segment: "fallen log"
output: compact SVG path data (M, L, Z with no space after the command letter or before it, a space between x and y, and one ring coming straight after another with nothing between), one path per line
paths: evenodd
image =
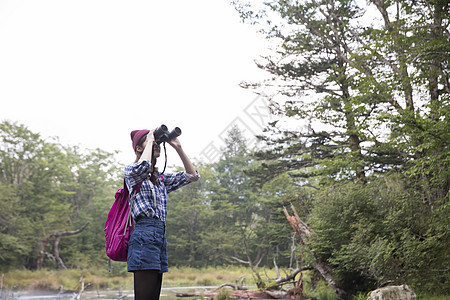
M176 297L194 297L199 295L196 293L181 292L173 291L175 293Z
M281 299L284 297L267 290L259 291L253 291L235 290L231 290L233 291L229 291L229 294L232 298L237 299ZM221 289L214 289L216 290L212 290L204 292L203 295L204 296L208 298L213 298L219 294L220 290Z

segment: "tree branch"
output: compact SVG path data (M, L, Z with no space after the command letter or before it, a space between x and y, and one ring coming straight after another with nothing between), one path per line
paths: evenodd
M55 239L52 244L53 244L53 255L56 260L63 269L67 269L67 268L64 263L59 254L59 243L62 236L66 236L75 235L81 232L88 226L90 222L88 221L79 229L74 231L70 231L56 232L52 233L49 237L55 237Z

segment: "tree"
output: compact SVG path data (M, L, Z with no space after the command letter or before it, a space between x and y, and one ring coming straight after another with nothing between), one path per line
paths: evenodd
M252 6L233 1L244 19L261 26L263 33L276 44L276 51L256 63L273 76L262 83L242 83L243 87L271 94L272 107L281 119L292 119L296 121L295 129L284 129L281 121L271 123L262 139L269 150L261 151L255 156L262 162L251 173L260 185L269 174L287 174L316 189L302 218L309 222L317 234L317 241L310 247L325 259L333 261L333 274L341 279L338 287L351 293L388 280L414 280L418 265L397 277L383 269L400 256L403 262L409 261L399 252L406 250L403 244L414 245L417 241L416 236L428 232L433 238L428 239L430 248L414 256L433 265L426 257L446 242L441 233L444 228L441 217L448 216L448 190L450 177L448 172L449 106L448 56L450 45L448 3L444 1L393 1L374 0L361 7L357 2L324 0L288 1L269 1L262 10L257 12ZM393 207L395 212L387 212L377 204L378 195L388 193L390 187L373 192L379 177L393 180L389 173L402 172L402 182L409 189L418 191L428 204L428 209L422 205L409 206L417 201L417 194L406 192L398 200L403 205ZM399 223L403 238L391 239L392 230L382 225L387 222L386 215L379 215L380 210L391 216L402 213L406 207L412 208L410 213L425 218L412 233L408 228L412 223ZM340 202L333 195L337 190L346 202L340 205L333 205ZM436 278L429 280L430 286L441 286ZM378 258L387 258L368 262L367 253ZM341 212L349 208L349 219L342 218ZM374 277L371 269L375 264L378 272ZM440 257L448 264L448 254ZM354 282L353 287L345 286L346 282ZM362 222L359 214L368 219ZM399 270L406 266L399 263ZM380 21L369 22L378 17Z
M113 155L99 149L80 153L78 149L60 145L56 139L45 140L22 125L5 121L0 124L0 189L6 191L1 195L2 199L0 220L1 248L5 250L0 259L5 262L1 268L24 266L31 269L44 267L89 266L92 262L103 263L106 259L104 248L104 237L103 228L107 213L114 199L114 191L118 188L117 164ZM85 228L84 224L91 224L80 234L68 239L60 238L81 228Z
M208 201L210 190L209 184L214 181L214 176L209 168L198 164L197 169L201 177L200 180L181 189L170 194L168 200L167 236L168 242L167 248L169 260L172 264L182 266L201 267L211 264L213 265L222 263L221 257L217 257L215 253L209 252L224 244L212 243L206 246L204 240L204 235L208 233L208 224L212 214L208 207Z
M434 10L440 14L435 21L433 17L433 9L425 7L418 3L398 2L398 10L391 2L373 1L368 7L361 7L350 1L272 1L268 3L265 14L272 17L266 20L272 27L263 27L268 36L279 45L274 55L266 57L257 65L275 76L260 84L243 83L243 87L264 89L265 94L272 90L284 97L273 95L273 106L286 117L307 120L304 130L284 131L284 135L272 142L287 144L284 148L276 148L278 154L291 160L283 170L319 164L326 168L320 168L322 174L333 175L335 179L363 179L367 174L389 170L396 166L403 165L410 155L416 152L391 145L395 141L389 139L389 128L400 129L407 123L416 123L416 130L421 120L436 120L446 115L444 110L434 110L433 118L426 112L428 103L438 102L448 108L448 71L446 65L449 42L446 27L448 20L444 12L448 11L448 3L434 2ZM378 15L384 20L382 24L362 23L361 18ZM419 67L425 71L432 60L435 72L422 71L410 74ZM421 48L422 41L433 40L433 47ZM423 98L423 91L430 89L430 99ZM241 12L244 16L264 14L252 14ZM402 137L410 133L403 132ZM399 136L394 133L391 138Z
M21 219L19 205L19 199L17 196L13 185L9 185L2 182L0 185L0 212L1 210L0 219L0 264L5 268L12 266L19 265L23 262L24 257L31 252L31 245L25 242L21 237L27 229L28 222L22 222Z
M40 254L42 248L41 241L51 230L60 229L65 229L69 222L70 206L67 201L69 194L64 188L65 180L70 172L63 163L65 154L59 145L42 140L38 134L33 133L24 126L3 121L0 125L1 148L0 155L1 184L11 187L18 200L15 204L15 210L26 227L15 236L28 244L28 246L20 248L29 250L22 257L22 263L32 268L36 268Z
M114 152L112 153L100 149L86 150L82 151L76 147L67 147L67 153L68 157L66 163L72 170L71 177L72 183L66 188L71 192L70 203L74 210L71 220L71 225L70 230L74 230L80 228L89 221L89 226L75 237L61 240L61 254L69 258L67 264L70 266L82 266L87 267L93 264L104 265L107 259L105 252L105 236L103 231L108 212L114 201L114 194L119 188L123 187L123 166L119 165Z
M249 163L246 157L247 150L245 142L240 131L235 127L229 134L226 142L226 146L223 150L223 157L219 162L200 167L201 178L199 182L184 188L171 195L168 207L171 216L168 220L168 237L177 242L168 245L168 252L176 253L185 259L177 260L177 264L187 264L191 266L208 265L223 265L230 264L241 242L240 238L250 214L248 202L250 201L247 178L242 169Z
M244 138L240 129L236 127L229 131L223 151L223 155L219 161L205 166L200 165L198 169L201 175L200 181L170 195L168 206L170 217L168 221L168 255L175 258L170 260L175 264L194 266L226 265L238 262L243 263L254 269L257 281L264 285L263 280L259 274L258 268L264 266L272 267L274 258L280 267L289 266L291 250L291 233L285 226L285 219L282 212L282 206L275 201L287 201L280 196L296 197L293 195L298 192L295 187L289 187L290 178L278 178L278 181L271 181L272 177L267 179L267 184L263 190L257 188L251 181L246 171L251 163L251 157Z

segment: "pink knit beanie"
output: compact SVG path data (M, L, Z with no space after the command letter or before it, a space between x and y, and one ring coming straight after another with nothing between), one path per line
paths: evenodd
M150 131L151 130L144 129L142 130L133 130L130 135L131 135L132 145L134 151L136 151L136 147L138 146L139 141L143 136L147 135Z

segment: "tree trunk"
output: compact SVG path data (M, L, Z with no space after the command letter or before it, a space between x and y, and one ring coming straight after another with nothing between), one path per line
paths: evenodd
M294 230L301 240L301 242L309 248L307 238L317 234L312 230L301 220L296 211L293 205L291 205L294 215L290 216L286 208L287 207L283 207L284 212L287 218ZM316 263L316 267L322 276L330 285L338 296L344 299L348 298L347 297L347 293L343 290L339 288L336 282L333 277L331 269L327 262L324 261L310 249L314 257Z

